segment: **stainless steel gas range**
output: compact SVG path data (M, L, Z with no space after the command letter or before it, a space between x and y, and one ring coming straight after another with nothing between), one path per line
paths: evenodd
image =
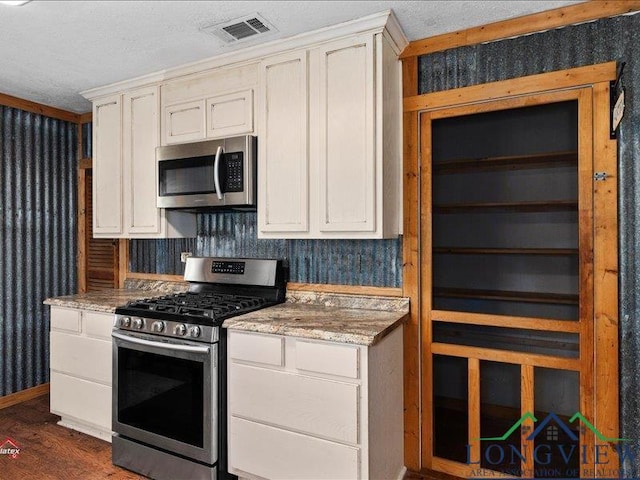
M112 457L115 464L157 480L236 478L227 473L226 404L226 331L220 327L224 319L284 302L286 279L282 262L274 260L191 257L187 261L184 278L191 283L188 292L131 302L125 306L117 308L113 336L113 430Z

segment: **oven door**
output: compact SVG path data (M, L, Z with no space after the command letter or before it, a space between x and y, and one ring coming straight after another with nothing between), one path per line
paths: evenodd
M170 339L141 333L113 331L113 383L112 426L115 433L133 440L212 465L217 461L218 400L217 383L218 367L217 362L218 344L208 344L183 340Z

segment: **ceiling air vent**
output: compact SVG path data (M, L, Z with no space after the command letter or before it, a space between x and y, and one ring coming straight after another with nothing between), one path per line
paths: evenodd
M203 32L214 35L224 41L228 43L241 41L257 35L262 35L271 32L277 31L271 24L258 14L254 14L219 24L212 25L201 28Z

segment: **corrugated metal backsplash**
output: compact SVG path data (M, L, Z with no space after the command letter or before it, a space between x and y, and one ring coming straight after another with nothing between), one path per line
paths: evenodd
M289 261L291 282L382 286L399 287L401 283L402 263L402 243L400 238L386 240L257 240L257 214L249 212L228 212L211 214L198 214L198 230L196 239L154 240L134 240L130 242L130 269L135 272L183 274L183 266L180 262L180 251L187 251L206 256L272 258L283 258Z
M626 109L619 137L619 172L620 272L621 406L621 437L639 439L640 435L640 341L640 264L638 260L640 252L640 99L636 90L640 91L640 15L618 17L487 44L459 48L422 56L419 63L419 93L427 93L586 65L614 61L627 62L622 82L626 87ZM637 478L640 474L640 455L632 459L628 457L625 464L627 476Z
M49 307L41 304L48 297L73 293L76 288L77 146L76 125L11 108L0 106L0 216L2 223L0 234L0 296L2 300L0 307L0 396L47 382L49 377Z

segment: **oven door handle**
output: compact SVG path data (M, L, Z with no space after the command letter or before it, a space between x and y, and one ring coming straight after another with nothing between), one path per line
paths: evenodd
M127 342L135 344L160 348L176 351L195 353L208 354L211 349L207 346L203 347L184 345L171 344L160 342L156 342L120 334L116 332L112 332L112 336Z
M216 191L217 196L219 200L223 200L221 189L219 171L220 165L220 161L223 151L222 146L218 146L217 149L214 162L214 183Z

